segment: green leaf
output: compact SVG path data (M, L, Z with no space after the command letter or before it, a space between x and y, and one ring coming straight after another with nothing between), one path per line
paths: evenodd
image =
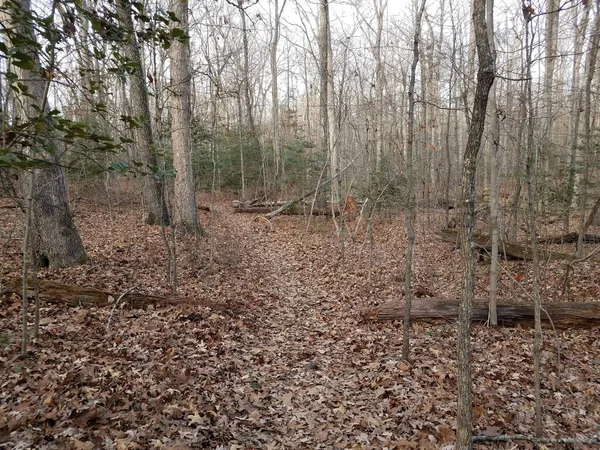
M13 61L12 59L12 64L22 69L27 70L33 70L34 66L33 59L28 55L22 52L18 51L12 55Z

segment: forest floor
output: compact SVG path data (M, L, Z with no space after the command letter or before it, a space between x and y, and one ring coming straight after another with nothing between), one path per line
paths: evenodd
M271 226L249 214L233 214L228 199L221 197L214 210L212 239L177 236L179 296L193 301L179 305L136 310L105 308L72 308L62 305L42 305L40 337L32 341L27 359L19 359L21 302L17 296L0 296L0 449L321 449L451 449L455 438L456 396L456 323L413 324L410 363L401 359L402 323L372 323L362 314L389 300L402 299L405 241L401 212L375 221L372 246L362 221L354 237L356 217L349 221L343 255L331 218L313 218L308 231L305 217L279 216ZM122 204L109 207L101 196L75 194L74 214L91 262L79 268L41 271L41 278L118 292L128 290L168 296L166 253L159 227L144 226L140 208L124 193L112 199ZM532 330L524 328L493 328L473 326L474 435L533 434L534 416ZM546 437L591 437L600 431L600 329L545 331L542 358L543 425ZM414 264L415 288L440 298L459 299L461 271L460 252L432 234L444 220L439 212L428 226L425 213L419 215ZM600 297L600 262L590 259L576 266L568 293L561 293L565 262L543 264L541 289L544 301L597 301ZM22 220L17 210L2 210L0 276L20 275ZM499 280L499 297L514 301L530 301L532 275L530 262L503 262ZM477 264L476 297L488 295L489 265ZM476 444L475 449L535 449L532 444L521 442ZM209 230L211 213L200 211L202 224ZM549 445L540 448L592 448L585 445ZM216 301L222 308L202 308L202 300ZM572 253L573 245L550 247ZM210 198L204 195L198 201L206 205Z

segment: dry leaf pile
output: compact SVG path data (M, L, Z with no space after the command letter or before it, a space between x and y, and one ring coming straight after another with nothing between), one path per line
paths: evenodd
M209 449L430 449L451 448L455 435L456 393L456 331L454 323L414 324L412 331L412 361L401 360L402 324L377 324L364 320L361 312L402 296L405 239L401 218L375 223L372 253L365 228L351 241L354 223L348 228L343 254L330 219L313 218L309 233L302 217L278 217L269 228L249 215L231 214L225 202L216 205L214 232L214 263L209 265L210 241L179 235L177 245L180 295L190 299L210 300L224 306L212 309L190 304L143 310L69 308L61 305L43 305L40 337L32 343L27 359L18 359L21 309L19 297L0 296L0 448L89 449ZM159 228L143 226L138 209L126 205L110 208L81 200L76 209L77 222L92 262L80 268L42 271L43 278L120 292L133 287L136 291L162 295L170 293L165 274L166 255ZM476 434L533 433L532 331L527 329L491 329L478 325L474 329L474 421ZM596 329L544 333L543 362L544 425L547 436L591 436L600 430L600 332ZM415 254L415 286L440 298L458 298L460 291L460 254L419 225ZM532 289L529 264L505 261L500 278L500 297L526 299ZM20 219L15 212L2 218L3 276L19 274ZM571 296L580 301L600 298L599 263L587 261L577 268L571 283ZM564 262L545 265L543 290L548 300L559 300ZM487 266L478 265L477 296L485 296L488 288ZM514 443L476 445L476 448L517 448ZM201 212L202 223L208 227L210 213ZM525 443L517 443L518 448L535 448Z

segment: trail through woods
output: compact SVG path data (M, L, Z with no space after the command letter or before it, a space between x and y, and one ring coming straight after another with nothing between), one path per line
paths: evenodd
M369 247L364 229L354 242L347 240L343 266L331 218L315 217L307 234L303 217L276 217L273 228L249 215L233 214L227 202L220 202L215 211L215 262L209 267L209 241L181 236L177 246L180 296L217 302L223 307L212 309L190 304L134 310L43 305L40 338L31 344L29 358L18 360L20 299L15 296L0 296L0 448L94 449L189 448L247 449L388 448L438 449L453 443L456 402L455 323L414 324L411 363L401 361L401 323L376 324L364 320L360 312L402 296L403 245L401 212L391 221L376 221L372 277L368 282ZM118 292L130 289L156 295L169 294L165 274L165 253L159 228L144 226L138 209L128 205L109 207L81 199L75 206L75 216L92 262L87 266L42 272L42 278ZM532 331L528 329L493 329L474 327L475 434L533 433ZM548 437L592 436L600 427L600 331L585 330L546 332L543 349L544 426ZM419 223L415 251L415 290L446 298L459 298L460 256L451 244L442 243ZM2 218L2 277L19 273L20 222L15 209ZM575 269L570 292L576 301L600 298L599 263L590 259ZM527 262L505 262L498 293L526 300L531 279ZM549 301L566 300L560 294L564 263L553 261L545 268L545 298ZM478 268L477 297L487 295L487 266L480 264ZM514 448L514 443L477 444L474 448ZM201 222L209 232L209 212L200 211ZM550 247L563 252L567 247Z

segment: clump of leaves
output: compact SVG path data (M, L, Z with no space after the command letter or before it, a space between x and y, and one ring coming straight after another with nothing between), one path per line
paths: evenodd
M10 341L9 335L0 333L0 347L6 347L9 345Z

